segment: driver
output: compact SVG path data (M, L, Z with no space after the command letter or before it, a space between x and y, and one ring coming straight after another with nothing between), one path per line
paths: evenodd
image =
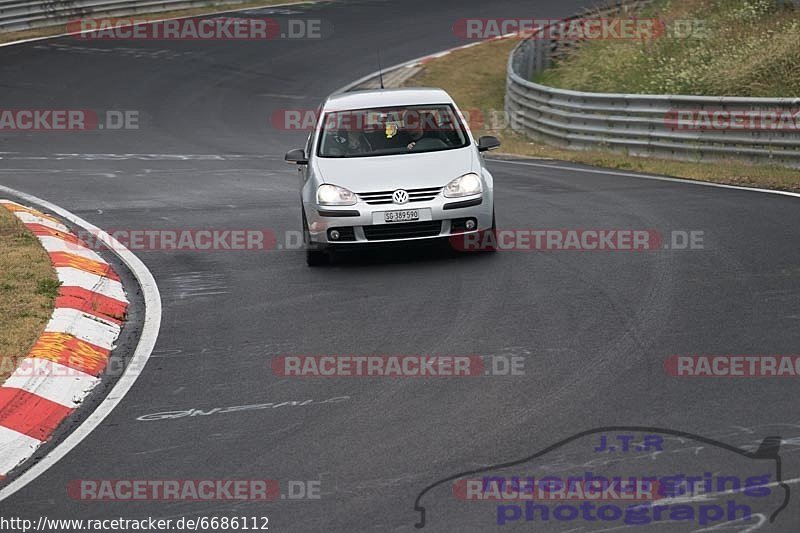
M343 155L357 155L366 153L370 151L370 147L366 140L366 138L362 132L349 129L339 129L334 136L335 144L335 151L339 152Z
M405 131L407 138L406 148L409 150L413 150L417 142L425 136L425 131L423 125L423 119L424 115L416 111L408 110L403 111L403 122L405 126L404 132Z
M406 149L410 151L416 149L430 150L445 147L446 143L441 136L441 127L438 122L435 114L429 110L406 110L403 114L405 139L404 137Z
M425 135L423 124L419 112L407 109L402 111L399 118L403 126L399 129L396 122L392 121L387 123L387 147L397 150L400 149L413 150L415 146Z

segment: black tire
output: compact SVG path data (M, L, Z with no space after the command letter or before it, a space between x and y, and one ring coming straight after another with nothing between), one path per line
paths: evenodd
M324 251L316 250L306 250L306 262L309 267L314 267L328 265L330 258L328 253Z

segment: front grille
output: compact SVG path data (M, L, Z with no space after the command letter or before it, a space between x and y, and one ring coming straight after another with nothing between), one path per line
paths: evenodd
M430 237L439 235L441 231L441 221L426 221L424 222L398 223L363 226L364 233L367 239L372 241L424 237Z
M393 204L392 195L394 191L380 191L376 192L356 193L359 197L368 204L372 205ZM441 187L434 187L430 188L408 189L409 197L409 202L429 201L435 198L443 188Z

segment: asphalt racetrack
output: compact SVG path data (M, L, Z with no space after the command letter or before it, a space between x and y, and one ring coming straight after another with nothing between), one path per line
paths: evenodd
M101 425L55 465L0 504L3 514L26 518L268 517L270 531L412 531L421 518L414 501L428 485L477 468L508 476L534 472L558 476L613 467L634 475L704 472L742 477L769 473L777 483L775 469L729 449L674 435L664 437L663 448L599 455L599 436L659 432L602 429L614 426L640 426L693 434L753 452L766 437L780 436L781 477L792 496L771 524L770 515L785 503L782 487L773 484L771 496L748 502L757 516L748 523L701 525L696 518L637 525L599 519L528 520L524 510L456 499L449 480L422 495L427 531L539 530L544 531L595 531L634 527L648 531L753 530L790 532L799 530L800 418L797 378L704 379L670 377L663 362L675 354L797 354L800 318L800 211L794 197L633 177L548 161L491 161L499 229L656 229L669 242L674 231L702 233L702 248L646 251L554 251L459 254L445 249L409 248L351 253L327 268L308 268L300 249L259 252L136 251L155 277L163 301L163 318L156 348L133 388ZM282 161L286 150L302 147L307 133L274 128L270 117L284 109L314 109L328 93L376 69L376 47L387 66L465 43L452 34L454 20L467 17L567 17L590 3L573 0L429 1L425 0L320 3L243 12L236 16L320 18L335 29L324 41L87 41L66 37L0 48L2 108L138 110L139 129L118 131L1 133L0 184L47 199L105 229L259 229L283 236L300 228L297 172ZM300 378L275 375L270 364L276 355L435 354L480 356L486 361L522 361L522 372L464 378ZM79 480L279 480L283 493L292 481L318 481L319 498L278 498L273 501L83 501L67 494L70 481ZM599 431L503 472L494 465L523 459L582 431ZM264 408L227 409L268 403Z

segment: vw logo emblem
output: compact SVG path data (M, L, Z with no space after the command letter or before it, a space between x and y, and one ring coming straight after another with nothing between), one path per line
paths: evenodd
M395 204L406 204L409 200L409 195L407 191L401 189L393 192L392 199Z

